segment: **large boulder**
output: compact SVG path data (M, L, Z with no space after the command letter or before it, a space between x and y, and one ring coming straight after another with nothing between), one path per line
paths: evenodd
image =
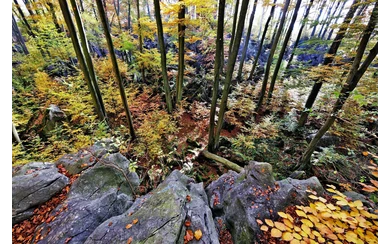
M92 167L82 172L80 177L73 183L66 201L61 204L51 213L52 221L39 226L35 234L35 239L40 240L38 243L83 243L96 227L106 220L114 216L121 214L129 208L133 203L135 191L139 184L139 177L133 172L128 171L129 161L119 153L104 156Z
M39 205L45 202L57 193L61 191L69 182L68 178L64 175L59 173L54 164L38 162L35 162L25 165L16 172L15 171L12 180L12 223L15 224L20 222L32 216L33 214L33 210Z
M212 210L215 217L225 225L230 230L234 243L253 243L257 237L261 232L257 223L256 219L264 220L265 218L277 220L278 216L276 212L285 210L285 208L292 205L301 204L308 201L306 189L311 189L322 195L324 191L320 183L315 176L306 180L298 180L289 178L279 181L275 181L273 175L271 164L251 161L240 174L230 171L222 176L217 180L213 182L206 188L206 192L209 199L209 205Z
M128 243L128 239L133 243L184 243L184 238L188 229L194 232L199 229L202 233L202 238L198 241L194 239L191 243L219 243L217 233L213 221L211 211L208 206L206 194L201 183L195 184L193 180L175 170L169 177L152 192L143 197L138 199L124 214L108 219L103 223L90 235L85 243L89 244L94 243ZM188 226L184 224L187 219L192 223Z

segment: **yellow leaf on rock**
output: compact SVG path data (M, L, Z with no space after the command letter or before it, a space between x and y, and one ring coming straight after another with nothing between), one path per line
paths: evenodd
M271 230L271 236L277 238L281 237L282 235L282 233L279 229L273 228Z
M348 231L345 235L347 241L350 242L356 243L358 238L356 234L357 233L351 232L353 231Z
M274 225L273 221L269 219L265 219L266 224L271 227L274 227Z
M262 225L260 229L265 232L267 232L269 228L267 227L269 226L263 225Z
M202 237L202 231L200 230L196 230L194 234L194 236L196 240L200 240Z
M286 241L290 241L293 240L293 235L292 234L288 232L284 232L282 235L282 240Z
M286 229L286 227L283 223L275 221L274 224L276 228L282 231L285 231Z
M300 244L300 241L296 239L294 239L290 241L290 244Z
M310 235L311 231L309 227L305 224L303 224L302 223L301 228L306 234Z
M302 238L302 236L297 233L293 233L293 237L298 240L301 240Z
M307 218L307 216L304 212L300 210L296 210L296 212L298 216Z
M313 223L310 221L306 219L301 219L301 222L309 227L313 227Z
M314 200L318 200L318 197L313 195L309 195L309 199L310 198Z
M290 228L294 228L294 227L291 221L287 219L283 219L283 221L286 226Z

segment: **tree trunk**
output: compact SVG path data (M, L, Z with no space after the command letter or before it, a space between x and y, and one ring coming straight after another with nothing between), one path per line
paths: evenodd
M166 67L166 54L164 40L163 28L162 23L160 9L160 5L159 0L154 0L154 4L155 16L157 27L158 33L158 40L161 56L161 64L163 80L166 102L168 110L168 113L172 113L172 101L168 79Z
M29 52L25 44L24 38L23 37L17 25L17 23L15 19L13 13L12 16L12 30L13 36L15 36L17 41L21 46L25 55L29 54Z
M131 23L131 1L129 0L127 2L128 6L128 10L127 21L127 29L131 31L129 32L132 32Z
M298 33L296 40L293 47L292 52L290 56L286 67L286 71L290 70L289 69L294 56L294 53L299 43L299 41L303 32L303 30L307 21L308 21L308 16L310 12L310 10L313 4L314 0L310 0L309 6L307 8L304 16L302 20L301 26Z
M321 7L319 7L320 11L318 15L317 14L317 19L315 20L314 25L310 38L313 38L315 34L317 26L318 26L320 18L322 14L324 8L327 2L327 0L324 0L322 4L318 5Z
M20 7L20 6L17 1L18 0L13 0L14 4L15 2L15 7L16 7L21 18L27 29L27 31L30 36L35 37L35 35L32 30L32 29L27 20L21 8Z
M333 42L326 55L324 60L323 65L329 65L332 63L343 38L344 38L346 32L357 8L356 4L358 0L354 0L339 30ZM305 124L310 111L313 105L322 86L322 80L316 79L314 83L313 87L306 101L304 110L302 112L298 124L299 128Z
M15 139L18 144L21 144L22 143L19 136L15 126L13 122L12 123L12 133L13 139Z
M230 57L232 49L232 48L235 36L236 30L237 19L239 8L239 0L236 0L235 10L234 13L232 29L230 42L229 47L229 51L228 53Z
M345 5L347 1L345 0L344 0L342 5L340 9L336 18L334 19L333 24L336 24L337 23L339 18L340 18L342 11L343 10ZM335 28L332 28L327 38L327 40L330 40L332 36L334 29Z
M139 0L136 1L137 12L137 16L138 32L139 47L140 53L143 53L143 40L141 31L141 27L140 18L141 18L140 13L140 7ZM145 71L144 67L141 67L142 80L144 83L146 82Z
M279 14L278 20L276 21L275 26L273 30L273 31L270 43L272 46L273 41L274 42L277 31L281 20L282 14L282 10Z
M114 50L114 48L110 32L109 33L108 25L102 2L102 0L98 0L96 1L99 14L101 20L109 51L114 73L118 84L122 101L122 102L124 106L127 119L131 136L131 137L133 141L136 137L135 131L133 125L131 113L129 109L123 83L122 80L119 69Z
M266 8L262 7L262 11L259 25L259 30L258 35L256 39L256 40L260 41L261 39L262 30L264 17L265 14L268 9L268 5Z
M51 14L53 21L54 24L56 28L58 33L61 33L62 31L57 19L55 11L55 8L53 3L48 1L47 4L49 6L49 10Z
M278 76L279 71L281 64L283 60L285 50L290 39L291 34L293 30L298 13L301 4L301 0L297 0L293 15L283 43L280 51L279 55L274 71L271 81L270 86L268 93L267 105L268 104L269 104L271 100L275 83Z
M261 54L262 48L269 26L270 22L273 17L275 9L275 5L277 0L274 0L273 5L271 8L269 17L268 18L265 24L264 30L262 36L259 46L259 48L256 55L248 80L252 80L256 67L258 60Z
M184 56L185 50L184 52L185 45L184 47L185 35L185 27L184 23L185 17L185 7L184 3L180 4L180 9L178 15L178 42L179 46L178 61L178 77L176 87L176 103L178 104L181 102L182 98L183 89L184 77ZM184 0L179 0L179 2L183 2L183 1Z
M247 31L245 42L243 50L241 54L241 58L238 71L237 80L241 80L242 76L242 72L243 66L246 56L247 50L251 35L252 27L255 14L257 8L257 4L258 0L254 0L254 3L252 11L249 22L249 25Z
M324 28L327 22L329 23L331 20L331 12L334 6L335 2L335 1L330 5L332 6L328 6L326 13L327 13L326 16L322 22L321 20L321 28L319 32L317 37L321 39L322 33L324 30Z
M95 109L98 115L100 120L104 120L105 118L104 113L101 109L101 107L98 99L96 93L95 89L91 80L90 74L89 74L85 59L81 50L76 32L66 0L59 0L60 7L70 34L73 45L79 64L84 76L85 81L86 80L89 91L90 91Z
M319 141L322 137L329 129L333 124L339 112L342 108L352 91L354 90L362 76L376 56L378 52L378 43L371 49L369 54L363 63L360 65L363 55L369 41L371 35L377 24L377 17L378 3L377 1L373 10L368 24L361 39L358 49L357 49L355 58L350 71L347 77L346 81L341 90L339 97L334 106L331 114L324 124L317 133L310 143L307 149L302 157L300 161L300 166L299 170L310 168L311 166L310 162L311 156L315 149Z
M215 148L219 148L219 142L220 132L221 132L224 119L224 115L226 110L228 95L230 88L234 67L237 56L239 49L241 39L244 27L246 14L248 8L249 0L242 0L241 9L238 21L237 29L232 48L232 52L229 56L227 67L223 93L220 104L220 108L218 116L217 129L215 136L215 143L214 141Z
M276 49L283 27L290 2L290 0L286 0L284 4L284 9L283 7L282 15L277 32L270 51L268 58L263 81L261 90L259 95L259 99L257 105L256 111L259 111L261 107L262 103L266 90L267 86L268 78L273 60L274 52L275 54Z
M321 36L319 36L319 38L324 39L325 37L326 32L327 34L330 25L334 18L338 8L339 8L341 1L338 1L336 6L332 14L328 20L326 25L324 31L323 31Z
M228 168L235 171L239 173L244 170L243 168L236 164L230 161L215 154L208 152L210 151L205 150L203 151L202 152L203 156L204 156L209 159L213 160L221 164L222 164Z
M35 15L35 14L32 9L31 6L31 4L29 0L24 0L24 3L30 15L31 16Z
M147 8L147 13L149 18L152 19L151 12L150 14L150 9L148 1L149 0L145 0L146 10Z
M214 81L213 88L212 101L210 110L209 131L209 135L208 150L213 153L215 146L214 147L215 138L215 134L214 129L217 99L218 99L219 81L220 77L219 77L221 62L223 62L223 56L217 55L223 47L223 40L224 18L225 4L225 0L219 0L218 15L218 24L217 31L216 46L216 50L214 70Z
M80 39L81 44L84 56L87 65L89 76L90 74L91 81L93 85L101 110L104 116L104 119L108 126L108 120L104 104L98 84L92 60L88 46L88 41L86 37L82 21L75 0L70 0L71 5L73 10L74 16L79 33Z
M120 4L119 0L115 0L113 1L114 5L114 8L116 13L117 19L119 30L120 34L122 32L121 28L120 17Z

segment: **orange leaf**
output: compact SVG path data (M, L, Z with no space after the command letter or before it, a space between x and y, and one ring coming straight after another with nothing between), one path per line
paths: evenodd
M185 226L188 227L191 225L191 221L190 220L186 220L185 222Z
M262 225L260 228L262 231L267 232L269 228L265 225Z
M138 223L138 219L134 219L133 222L133 224L137 224Z
M194 234L195 239L199 241L202 237L202 231L200 230L196 230Z
M186 197L187 202L190 202L191 201L191 197L192 196L188 195Z
M133 238L131 237L127 240L127 244L131 244L131 243L133 240Z
M269 219L265 219L266 224L270 226L270 227L274 227L274 225L273 221Z
M365 152L362 152L363 157L364 156L368 156L368 152L367 151L363 151Z
M186 230L186 235L184 236L184 240L188 242L192 240L193 240L194 236L192 230Z
M271 230L271 236L277 238L281 237L282 235L282 233L279 229L273 228Z
M132 227L132 224L127 224L125 228L128 229Z

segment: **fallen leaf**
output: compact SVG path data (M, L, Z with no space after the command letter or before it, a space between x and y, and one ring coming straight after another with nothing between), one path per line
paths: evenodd
M201 230L196 230L194 234L195 239L199 241L202 237L202 234Z
M88 164L86 163L83 164L79 167L84 168L88 166Z
M127 224L126 227L126 229L128 229L132 227L132 224Z
M186 230L186 235L184 236L184 240L188 242L192 240L193 240L194 237L193 234L192 230Z
M262 225L263 223L260 219L256 219L256 222L259 224L257 225Z
M190 220L186 220L185 222L185 226L188 227L191 225L191 221Z
M72 238L73 237L68 237L65 241L65 243L68 243Z
M267 232L269 228L267 227L269 226L263 225L259 228L263 231L266 232Z
M362 152L363 156L368 156L368 152L367 151L363 151L365 152Z
M187 202L190 202L191 201L191 197L192 196L188 195L186 197Z
M133 224L137 224L138 223L138 219L134 219L133 222Z
M277 238L281 237L282 235L282 233L279 229L273 228L271 230L271 236Z
M131 244L131 243L133 240L133 238L131 237L127 240L127 244Z
M113 223L114 222L109 222L108 226L111 226Z

